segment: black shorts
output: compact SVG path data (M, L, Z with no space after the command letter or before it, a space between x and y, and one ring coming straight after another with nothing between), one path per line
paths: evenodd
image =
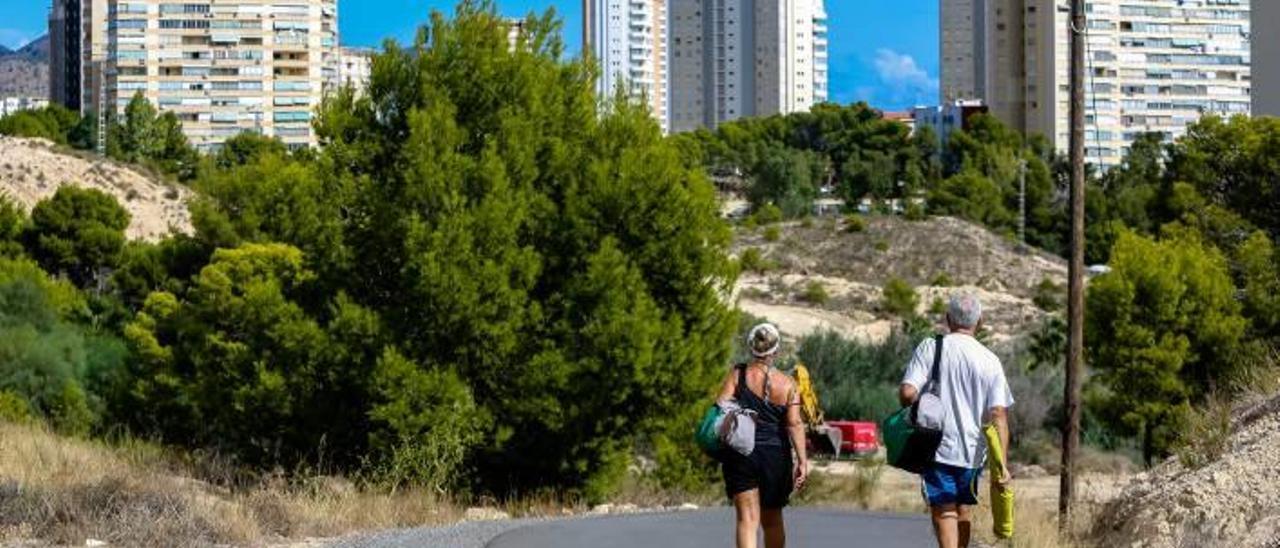
M779 509L787 506L794 486L792 453L789 447L773 445L757 445L749 457L730 450L721 458L726 494L731 501L736 494L759 488L762 509Z

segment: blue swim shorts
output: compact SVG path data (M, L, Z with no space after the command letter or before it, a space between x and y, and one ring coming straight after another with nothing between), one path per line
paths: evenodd
M952 504L973 506L978 504L978 497L979 479L982 472L982 468L970 469L939 463L922 474L923 494L929 507Z

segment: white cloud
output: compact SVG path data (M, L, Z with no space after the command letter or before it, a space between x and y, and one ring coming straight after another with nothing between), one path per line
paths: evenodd
M899 105L910 104L926 104L935 102L939 83L937 78L929 75L927 71L920 67L912 56L894 51L890 49L883 48L877 50L873 63L876 72L882 84L883 94L877 94L877 99L888 101Z

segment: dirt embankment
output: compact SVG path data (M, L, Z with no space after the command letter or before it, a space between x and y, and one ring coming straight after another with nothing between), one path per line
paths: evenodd
M36 203L53 195L61 185L68 184L100 190L114 196L132 215L127 235L131 239L157 240L174 231L192 233L191 219L187 204L192 194L186 187L154 180L133 169L103 158L63 151L48 141L0 136L0 193L9 195L29 211Z
M1274 548L1280 545L1280 395L1237 411L1228 447L1218 459L1197 468L1188 468L1175 458L1131 479L1121 496L1103 508L1095 528L1099 546L1147 547L1153 548L1178 547Z
M832 330L852 338L876 342L887 336L898 321L882 310L882 287L896 277L912 284L920 298L919 312L927 315L937 300L945 301L953 291L962 290L977 294L986 306L986 323L996 342L1011 339L1035 327L1047 313L1032 301L1041 282L1047 279L1065 289L1066 267L1062 259L1034 249L1020 250L1017 243L971 223L952 218L934 218L913 223L893 216L869 217L862 232L848 233L833 219L778 225L778 238L772 241L764 236L768 229L741 230L733 248L737 255L754 247L769 267L764 273L745 272L737 282L739 308L777 323L790 336L800 336L821 330ZM819 302L806 298L805 291L812 285L820 285L826 297Z

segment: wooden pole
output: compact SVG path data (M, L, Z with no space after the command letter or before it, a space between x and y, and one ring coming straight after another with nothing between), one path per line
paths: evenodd
M1064 400L1065 408L1062 445L1062 469L1060 478L1059 523L1060 533L1066 534L1070 532L1075 486L1074 458L1079 441L1081 376L1083 353L1084 291L1083 282L1084 260L1085 162L1085 51L1086 29L1085 0L1072 0L1070 18L1070 135L1069 152L1071 168L1070 185L1071 232L1070 245L1068 311L1068 343Z

